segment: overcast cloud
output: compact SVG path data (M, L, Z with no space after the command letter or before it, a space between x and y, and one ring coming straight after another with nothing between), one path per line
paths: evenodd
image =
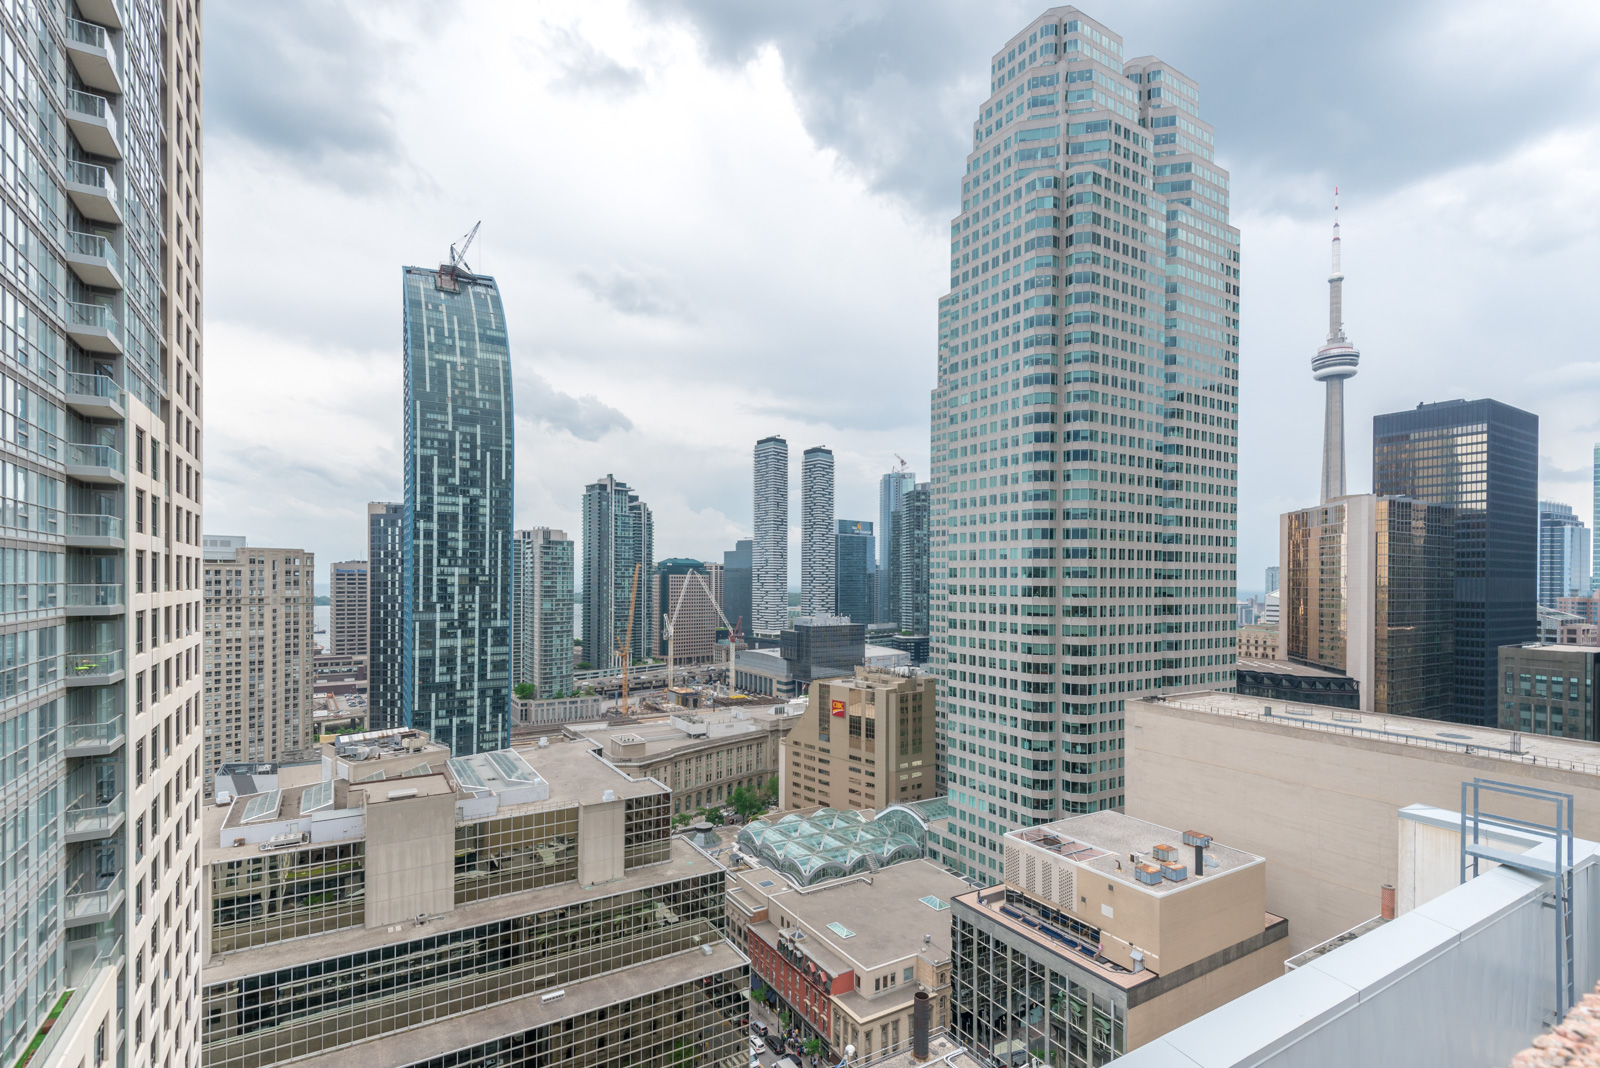
M303 0L290 5L223 4L207 8L208 528L317 552L321 563L364 555L364 503L400 494L400 266L435 263L480 218L472 265L498 278L506 306L517 380L517 524L577 528L582 486L608 472L631 483L656 510L657 555L714 559L751 525L751 446L763 434L786 434L794 457L814 443L836 450L839 517L876 519L876 480L901 455L926 479L937 298L946 290L945 236L991 52L1044 5L946 0L588 0L584 3L371 5ZM1240 590L1252 590L1276 554L1276 515L1315 496L1321 401L1307 365L1325 330L1328 204L1333 184L1343 187L1347 327L1364 358L1348 390L1351 491L1369 488L1371 415L1449 397L1493 396L1541 416L1541 493L1588 513L1600 370L1586 326L1600 213L1600 119L1593 114L1600 6L1573 1L1305 4L1131 0L1086 11L1121 32L1129 55L1156 53L1199 80L1243 237Z

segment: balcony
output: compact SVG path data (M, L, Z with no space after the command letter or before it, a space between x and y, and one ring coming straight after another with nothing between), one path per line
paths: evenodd
M120 79L120 61L110 35L104 27L68 17L64 22L63 29L67 53L83 82L91 88L120 95L123 89Z
M108 921L114 917L125 896L124 875L120 872L110 877L94 877L84 875L75 880L66 897L63 922L66 927Z
M66 611L68 616L104 616L121 615L125 609L124 587L119 583L67 583L66 588Z
M86 548L120 549L125 547L125 526L121 517L106 515L78 514L67 514L65 528L66 543L69 547Z
M122 650L117 649L99 652L68 653L65 657L65 682L70 687L111 685L121 681L125 675Z
M115 114L106 98L98 95L67 89L64 98L67 123L84 149L97 156L122 158Z
M120 484L126 482L124 458L119 451L109 446L77 443L66 443L66 473L71 477L83 482Z
M102 235L72 231L67 233L66 246L66 261L80 280L86 284L100 288L122 290L122 284L120 258L112 241Z
M63 813L65 841L70 842L85 842L109 837L123 824L125 817L125 796L120 794L105 804L82 803L90 799L82 798L67 807Z
M70 159L64 166L65 190L83 215L95 221L122 225L116 187L105 167Z
M111 309L105 305L67 302L65 306L66 332L85 350L110 353L121 353L120 326Z
M126 406L126 393L114 379L104 375L70 372L66 375L65 400L68 407L89 418L102 419L124 419Z
M126 739L124 720L120 715L108 721L70 721L63 725L61 736L64 755L70 758L92 757L109 755L122 747Z
M71 940L65 943L65 985L79 991L88 984L100 969L119 966L123 958L123 937L117 934Z

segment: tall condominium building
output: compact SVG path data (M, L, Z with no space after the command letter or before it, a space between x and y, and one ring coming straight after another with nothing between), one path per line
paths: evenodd
M904 495L902 506L894 514L892 522L896 550L891 562L890 582L893 589L897 614L894 620L903 632L915 635L928 635L930 622L930 547L931 485L922 482Z
M1000 869L999 836L1007 829L1121 804L1122 705L1130 694L1233 684L1240 240L1229 220L1229 178L1213 161L1213 137L1194 82L1157 57L1125 58L1121 37L1073 8L1058 6L1035 18L992 57L989 95L978 108L951 233L950 292L939 301L938 384L932 395L932 630L951 797L967 837L964 871L992 878Z
M1538 506L1538 555L1537 604L1555 608L1559 599L1586 595L1590 584L1590 531L1576 515L1571 506L1551 501L1539 501Z
M369 648L369 568L366 560L336 562L330 566L330 599L329 652L336 655L367 656Z
M1537 637L1536 615L1538 418L1531 414L1493 400L1458 400L1420 405L1415 409L1374 418L1373 483L1377 495L1403 495L1455 508L1455 720L1488 726L1498 722L1497 652L1500 646L1530 643Z
M1454 509L1409 498L1350 495L1282 515L1280 522L1281 571L1279 641L1275 659L1337 671L1356 681L1362 711L1445 720L1454 712Z
M747 633L774 638L787 625L788 583L789 464L787 443L783 437L771 436L757 441L754 454L754 507L752 623L747 626Z
M402 658L404 566L403 559L404 505L396 502L370 502L368 506L368 723L374 730L402 725Z
M537 698L553 698L573 691L573 615L575 547L564 531L541 527L514 532L512 685L532 684Z
M877 558L878 614L874 622L897 622L899 618L898 591L893 588L889 580L891 565L895 555L893 539L893 513L899 509L905 494L916 486L915 474L904 470L896 470L885 474L880 478Z
M1269 594L1279 589L1280 581L1280 566L1275 564L1265 568L1265 587L1264 592Z
M729 622L747 636L752 632L753 576L753 539L737 540L734 550L724 551L724 577L723 610Z
M868 624L876 621L875 607L877 596L873 523L864 521L838 520L835 549L835 598L837 614L857 623Z
M313 554L300 549L248 547L245 537L208 537L204 551L205 659L205 734L204 771L208 787L219 766L226 764L296 762L314 758L313 685L315 610Z
M666 657L669 651L669 621L671 653L677 665L711 662L717 654L717 633L720 626L719 609L724 592L722 567L687 558L672 558L658 563L651 578L651 603L658 607L652 628L652 655Z
M459 755L499 749L509 741L514 425L508 335L499 291L493 278L471 274L463 262L433 268L403 268L405 355L405 503L403 539L402 722L425 731Z
M625 647L632 662L644 661L650 654L649 637L656 629L652 626L653 524L651 511L629 487L609 474L586 487L583 505L582 641L585 660L597 669L621 668L619 650ZM630 605L632 609L632 632L628 633Z
M0 365L6 422L0 449L0 554L6 574L0 617L5 664L0 739L0 1064L15 1065L37 1038L31 1065L193 1066L199 1063L196 841L202 783L202 251L200 4L129 2L7 7L0 15L7 46L8 103L0 112L9 173L5 205L6 269L0 276L6 327Z
M824 447L813 447L804 452L802 465L801 574L801 592L800 607L802 615L833 614L836 576L835 539L834 462L832 451Z

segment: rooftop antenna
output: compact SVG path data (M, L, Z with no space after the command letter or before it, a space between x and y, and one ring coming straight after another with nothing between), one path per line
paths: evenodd
M451 244L449 265L453 271L457 269L470 272L470 268L465 259L466 252L471 245L481 225L480 219L459 243L460 247L458 251L456 242Z

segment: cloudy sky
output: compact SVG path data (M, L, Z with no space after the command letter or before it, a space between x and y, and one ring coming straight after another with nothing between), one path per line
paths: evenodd
M401 495L401 264L434 265L481 218L471 265L497 277L506 304L516 378L518 524L577 529L582 486L609 472L632 484L656 511L656 554L716 559L751 527L751 446L767 433L790 439L796 511L800 451L822 443L836 452L839 518L876 519L876 481L901 455L926 478L938 300L965 149L993 50L1044 6L1007 0L607 0L482 3L284 1L207 7L207 527L264 545L307 547L326 563L364 555L364 503ZM1600 438L1600 366L1591 325L1600 221L1599 5L1579 0L1284 3L1279 0L1128 0L1083 9L1122 33L1128 55L1156 53L1199 80L1243 238L1240 591L1253 590L1276 553L1277 513L1315 501L1321 406L1308 360L1324 337L1330 191L1343 188L1347 328L1364 361L1348 392L1351 491L1370 489L1370 417L1425 401L1489 395L1540 415L1541 493L1590 515L1590 450Z

